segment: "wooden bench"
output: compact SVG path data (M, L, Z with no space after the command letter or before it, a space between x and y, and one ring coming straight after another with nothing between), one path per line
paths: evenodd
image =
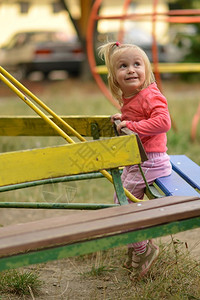
M170 159L172 166L172 174L169 176L156 179L155 183L163 192L166 196L199 196L200 186L200 167L185 155L172 155L171 154Z
M124 206L127 202L120 180L119 171L115 172L116 167L142 162L141 145L137 139L134 150L129 147L129 155L125 150L122 161L116 163L120 155L118 142L108 147L106 141L97 142L96 148L99 152L92 151L92 164L87 169L83 162L87 162L88 155L80 155L80 151L89 149L85 140L80 135L88 136L88 117L85 126L77 122L71 126L76 130L84 145L71 145L58 147L53 149L49 148L44 150L38 149L30 150L19 153L6 153L0 154L0 186L4 188L10 186L52 178L60 178L64 176L70 163L72 168L66 175L79 175L80 171L84 167L84 173L102 170L105 166L111 169L114 184L121 206L109 208L100 211L82 213L72 216L51 219L0 228L0 270L22 266L30 264L88 253L145 239L194 228L200 226L200 205L199 196L191 197L170 197ZM74 130L69 129L68 125L29 91L18 82L1 67L1 79L6 84L28 105L42 118L17 118L13 119L7 118L0 118L0 135L10 136L27 135L56 135L55 131L68 141L73 142L68 136ZM110 124L110 118L106 117L99 123L95 121L90 124L89 129L94 139L100 138L105 133L106 123L109 130L109 137L114 133ZM53 117L53 119L49 118L20 91L15 88L12 83L16 85L28 96ZM123 137L122 148L126 148L125 141L131 141L137 137L132 135L128 137ZM106 160L100 158L104 150ZM74 160L66 156L70 152ZM76 158L81 159L77 165ZM50 158L53 164L49 166ZM114 158L112 153L116 154Z
M151 192L153 189L153 193L148 196L151 198L167 195L182 196L199 196L200 185L199 180L200 167L184 155L171 155L170 157L173 169L172 173L169 177L158 178L155 182L154 187L151 187ZM39 117L25 116L14 117L2 116L0 119L0 135L3 136L49 136L56 135L58 134ZM101 137L115 137L115 132L110 123L110 116L64 116L61 118L82 135L85 136L91 136L95 139L99 139ZM59 177L51 176L50 180L42 178L37 177L35 181L30 178L26 178L25 183L21 180L14 184L13 180L10 180L11 184L0 183L0 192L10 190L43 184L58 182L63 182L73 180L85 179L102 177L102 173L96 172L94 173L77 175L59 174ZM139 149L142 161L146 159L141 145L138 140ZM33 208L38 207L42 208L42 205L26 203L24 206ZM74 206L66 205L62 204L62 205L57 204L57 208L74 208ZM9 177L14 172L9 168L5 177ZM128 135L133 133L128 129L124 130L124 134ZM8 203L8 207L14 207L14 203ZM0 207L5 207L6 203L0 203ZM15 207L22 207L22 204L15 204ZM83 205L77 205L77 208L83 209ZM92 207L100 208L99 204ZM57 162L55 158L53 168ZM17 156L22 158L22 153ZM70 132L66 131L66 133L70 135ZM46 203L43 207L47 208ZM44 156L42 152L40 156ZM58 154L59 149L58 147L57 152ZM62 167L62 162L60 166Z
M83 212L64 217L54 218L0 228L0 270L18 267L92 252L126 244L143 239L167 235L182 231L200 227L200 203L198 190L198 176L191 176L187 172L187 166L184 170L179 163L175 163L175 157L171 156L173 167L173 172L171 176L156 180L156 186L160 191L169 190L168 197L162 195L162 199L154 199L150 201L115 207L105 208L101 211ZM7 169L2 167L2 172L6 172L7 176L2 179L1 189L15 184L19 186L23 181L44 183L43 179L48 173L52 180L52 170L56 180L63 180L63 175L67 169L68 160L64 161L66 168L63 168L63 162L58 162L57 157L61 155L65 158L67 149L80 149L79 145L57 146L52 152L52 149L28 151L22 153L2 155L2 163L7 163ZM8 118L4 118L0 120L0 135L16 135L43 135L41 129L44 125L45 135L52 135L52 131L39 117ZM136 136L114 138L109 146L106 141L100 141L101 146L100 155L103 151L113 153L119 143L118 139L123 139L121 151L116 152L117 163L112 154L105 164L106 168L116 168L121 165L140 163L141 159L131 155ZM67 119L76 130L80 126L84 136L92 135L96 139L102 136L114 136L114 132L110 125L109 117L87 117L83 118L73 117ZM35 156L42 157L52 157L55 167L58 163L58 168L51 168L44 162L42 177L38 165L37 172L26 172L19 181L18 176L13 175L11 171L13 166L27 170L27 154L29 164ZM122 189L119 173L113 172L116 189L121 193ZM96 166L89 171L99 171L99 161L95 152L92 162ZM185 195L188 186L192 187L192 192L189 196ZM183 190L178 183L182 180L186 188ZM127 154L127 148L130 155L120 158L120 153ZM99 142L91 142L96 150ZM137 156L142 153L136 147ZM185 178L191 177L192 184ZM120 198L124 199L123 191ZM71 176L69 171L66 177ZM121 205L127 202L122 200ZM55 150L58 155L53 155ZM61 175L60 168L64 171ZM179 191L184 192L180 196ZM74 171L77 176L81 175ZM39 203L35 206L39 208Z
M131 136L115 137L98 141L89 141L82 143L78 143L38 149L33 149L29 150L4 153L0 154L0 187L3 191L7 190L11 187L20 185L25 187L29 182L40 182L41 185L44 179L45 180L49 179L49 183L52 183L55 178L62 181L63 176L74 176L78 180L79 176L92 172L99 172L113 184L119 200L120 204L124 204L128 203L125 195L133 197L131 194L122 187L121 179L118 168L123 166L142 163L141 152L138 147L136 135ZM18 203L14 205L11 203L0 202L0 207L21 207ZM43 208L59 208L59 203L49 203ZM61 204L61 208L76 208L77 204L71 205L73 204L66 203L65 205ZM41 203L36 205L28 203L23 207L42 208ZM98 205L91 205L92 208L98 208ZM89 208L90 204L87 204L87 208ZM110 169L110 173L106 171ZM84 204L80 207L83 208Z
M146 155L143 149L137 146L139 142L137 136L125 137L116 137L110 122L110 117L101 116L85 117L75 117L61 117L65 121L83 136L91 136L96 140L103 136L103 139L96 141L86 141L72 144L21 151L0 154L0 192L44 184L74 180L93 178L97 178L99 174L104 176L104 169L110 171L111 175L109 180L113 182L121 204L128 203L122 191L121 180L118 169L118 167L133 164L138 164L146 159ZM0 118L0 135L5 136L43 136L59 135L42 119L37 117L6 117L4 116ZM56 205L51 203L40 203L22 203L0 202L0 207L5 207L48 208L74 208L83 209L85 204L56 203ZM106 208L105 205L86 204L85 209ZM67 134L73 134L69 131L65 128ZM106 206L107 207L115 205L111 204ZM61 128L63 124L58 124Z
M156 179L154 187L150 187L154 194L148 196L152 198L165 195L184 196L198 196L200 188L199 178L200 167L185 156L174 155L170 156L172 164L173 170L171 175L167 177ZM17 116L13 117L3 116L0 119L0 136L47 136L58 135L44 120L39 117L33 117ZM104 137L115 137L115 132L110 123L110 116L64 116L61 118L82 135L85 136L92 136L95 140ZM77 179L75 180L102 177L102 173L96 172L95 173L75 175L66 174L59 174L59 177L51 176L50 181L47 179L37 177L35 181L27 177L24 184L23 180L14 184L13 180L11 180L11 184L7 183L0 183L0 192L3 191L10 190L43 184L58 182L62 182ZM141 144L138 143L140 149L140 153L142 161L146 159ZM5 177L8 177L14 172L10 169ZM131 130L124 130L124 134L132 134ZM39 207L34 204L29 204L30 208ZM5 203L0 203L0 207L5 207ZM14 203L9 203L10 207L14 207ZM54 162L54 166L58 164L55 158ZM72 134L66 130L66 134ZM60 208L64 208L63 203ZM83 206L78 206L78 208L83 208ZM20 208L21 205L15 206ZM21 153L18 157L22 157ZM45 204L43 208L47 208ZM158 190L155 191L155 186ZM70 205L65 205L69 207L70 209ZM62 127L62 124L58 124ZM60 165L62 168L62 163Z
M197 197L173 197L169 196L161 199L155 199L141 203L137 203L112 208L108 208L98 211L79 213L67 216L58 217L21 224L8 226L4 228L0 228L0 270L12 268L59 259L85 254L118 246L125 245L131 242L135 242L142 239L151 238L172 234L182 231L196 228L200 226L200 199Z

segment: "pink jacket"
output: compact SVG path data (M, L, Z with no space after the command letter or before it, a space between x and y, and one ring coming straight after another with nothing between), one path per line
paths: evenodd
M131 130L138 133L143 145L146 152L167 152L167 140L166 133L171 127L171 122L166 99L161 93L157 87L156 83L152 83L152 84L131 98L127 99L123 99L123 105L121 109L122 115L122 121L126 119L126 126Z

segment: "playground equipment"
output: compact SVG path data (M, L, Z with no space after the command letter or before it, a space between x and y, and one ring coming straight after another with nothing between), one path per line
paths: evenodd
M152 0L152 12L130 13L129 8L134 1L128 0L124 0L122 9L123 13L119 15L102 15L99 13L101 5L103 4L103 0L96 0L92 8L88 22L87 39L87 54L92 74L96 81L100 89L111 103L117 108L121 108L115 100L108 89L104 79L101 76L107 74L106 66L100 65L96 58L97 56L95 46L94 48L95 40L96 28L98 28L98 23L103 20L110 21L116 20L121 22L120 30L118 34L118 41L123 40L125 30L123 25L125 21L142 22L148 20L152 21L150 23L152 35L152 66L159 89L163 91L161 76L160 74L169 73L200 72L200 63L181 63L159 62L158 55L158 46L156 32L157 24L158 22L171 23L200 23L200 9L170 10L161 13L158 9L159 0ZM192 120L191 133L191 139L195 141L197 128L200 117L200 106L199 106ZM176 129L176 125L172 117L172 125L174 129Z
M34 152L24 152L19 154L22 159L18 158L18 154L5 154L2 157L2 171L4 174L1 179L1 185L4 186L11 184L12 185L20 181L23 182L34 180L38 180L47 177L53 178L51 177L66 175L66 166L70 165L71 156L68 162L66 159L65 146L58 149L35 150ZM58 116L39 99L36 97L11 75L1 67L0 79L9 87L31 108L64 139L71 144L75 144L74 140L62 129L69 130L68 131L78 138L82 142L86 142L86 139L84 138L66 122ZM71 164L71 175L77 174L81 169L82 173L92 171L100 170L100 173L108 179L112 184L113 182L112 176L107 171L103 169L103 162L100 153L102 153L107 146L108 142L101 141L101 143L97 143L95 149L95 143L88 143L81 145L83 152L90 152L90 160L92 161L84 171L83 168L84 161L88 157L82 157L82 161L76 161L74 158L74 163ZM116 141L109 146L107 155L110 154L110 158L105 158L106 161L111 161L111 157L115 157L114 161L109 166L115 168L117 159L115 152L118 152L119 147L116 142ZM50 119L47 115L30 100L18 89L11 82L11 81L19 87L39 105L55 119ZM136 138L135 136L135 147L136 149L134 158L137 163L141 163L138 147L137 149ZM125 194L131 201L139 201L139 199L135 198L130 192L124 189ZM74 147L70 147L74 153L80 153L80 144ZM35 159L34 168L27 168L27 162L32 160ZM21 173L17 172L16 174L12 172L12 168L21 170ZM61 123L64 127L63 129L57 125L54 120ZM130 157L126 157L128 165L133 157ZM127 151L124 155L125 157L128 152L131 156L131 151L127 149ZM54 164L49 165L49 160L50 158L52 163L54 160ZM99 151L99 155L95 155L97 151ZM124 140L125 145L129 143ZM58 170L56 174L54 170ZM101 147L101 149L96 149Z
M125 131L125 136L116 137L108 116L74 117L67 116L61 117L57 115L38 98L2 68L0 68L0 79L19 96L21 100L37 113L40 117L0 117L0 135L11 136L38 136L59 135L70 144L66 145L0 154L0 192L44 184L104 177L114 185L120 204L54 203L0 203L0 207L64 209L94 210L73 215L53 218L0 228L0 270L15 268L31 264L44 262L93 252L138 241L176 233L182 231L200 227L200 199L199 195L200 187L200 167L183 155L171 156L173 170L172 175L164 178L158 178L152 187L147 186L147 193L150 198L160 198L149 201L142 201L136 198L123 188L120 176L120 167L132 164L139 164L147 158L137 136L129 131ZM106 86L99 75L106 72L105 67L97 67L94 59L93 50L92 32L98 19L97 12L101 1L97 0L94 5L89 24L88 34L90 39L88 43L88 50L91 68L97 82L104 93L116 107L116 102L111 98ZM163 65L159 64L153 66L156 73L163 71L171 72L184 71L185 65ZM170 12L171 16L166 16L166 21L184 21ZM152 16L154 27L158 14L156 10L156 1L154 1L154 12ZM126 11L130 1L125 1L123 20L127 17ZM87 141L86 137L92 136L96 141ZM73 137L79 138L80 143L75 143ZM127 197L135 203L128 205ZM50 117L44 114L41 108L48 113ZM185 11L185 15L193 13L190 11ZM199 66L193 66L197 72ZM156 54L156 45L154 39L154 46ZM187 21L191 21L189 15Z
M200 201L199 197L167 197L160 199L156 199L142 203L135 203L118 207L108 208L98 211L79 213L68 216L58 217L22 224L0 228L0 270L10 269L32 264L45 262L53 260L85 254L119 246L138 241L176 233L178 232L196 228L200 226Z
M0 79L6 84L27 104L41 117L0 117L0 135L11 136L25 135L29 136L36 135L59 135L70 143L67 145L0 154L0 191L6 191L44 184L91 178L96 178L104 176L113 183L119 200L120 204L54 203L0 203L0 207L65 209L70 208L83 210L88 209L97 211L82 212L74 215L53 218L0 228L0 270L2 270L84 254L126 244L143 239L172 234L177 232L196 228L200 226L200 199L199 195L200 185L200 167L184 156L171 156L173 171L171 176L157 179L153 188L147 185L147 193L151 198L162 197L161 199L153 199L149 201L142 201L126 193L122 186L119 167L132 164L139 164L146 159L146 155L136 135L129 131L124 132L125 136L115 137L114 129L110 126L110 118L105 116L79 117L59 117L42 102L1 67ZM27 95L51 115L53 117L48 117L29 99ZM83 136L92 136L97 140L88 142ZM71 136L80 137L81 143L75 143ZM135 203L128 205L127 196ZM105 139L99 139L102 135Z

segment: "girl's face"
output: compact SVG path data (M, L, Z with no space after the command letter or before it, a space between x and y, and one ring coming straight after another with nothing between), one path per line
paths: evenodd
M124 50L120 55L116 57L114 62L115 64L115 73L116 79L120 88L122 91L124 97L130 97L136 93L141 89L145 81L145 64L142 55L138 49L134 49L130 48L131 49Z

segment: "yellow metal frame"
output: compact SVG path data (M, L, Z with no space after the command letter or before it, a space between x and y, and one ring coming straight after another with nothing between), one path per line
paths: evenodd
M158 71L161 73L176 73L193 72L200 72L200 63L158 63ZM95 67L95 71L99 74L107 74L107 67L104 65L100 65ZM154 64L153 63L152 66L153 72L155 68Z
M0 136L58 136L57 132L51 127L40 117L36 115L29 116L25 115L15 116L2 115L0 118ZM66 116L64 115L60 117L83 136L86 137L93 137L95 132L100 137L108 137L110 138L116 136L113 126L111 126L110 117L109 115L87 115L79 116L81 115ZM63 129L68 135L73 136L73 134L69 130ZM49 118L53 119L52 117Z
M90 141L83 143L70 144L53 147L49 147L22 151L9 152L0 154L0 186L15 184L51 178L94 172L98 171L104 168L108 169L116 168L120 166L135 164L139 164L141 160L139 149L137 144L137 140L135 135L116 137L109 139L104 139L100 141Z
M75 144L74 140L72 139L53 121L54 119L58 121L59 121L62 126L68 130L82 142L86 142L87 140L83 137L68 124L54 112L47 106L37 97L32 93L18 81L9 73L2 67L0 65L0 79L22 100L31 108L47 123L62 137L69 143L71 144ZM124 188L125 195L133 202L138 202L145 201L147 200L142 200L137 198L131 194L128 190ZM54 118L52 119L51 119L40 109L26 96L20 91L21 90L33 100L48 113ZM101 174L105 177L113 184L113 180L111 175L105 170L100 170Z

